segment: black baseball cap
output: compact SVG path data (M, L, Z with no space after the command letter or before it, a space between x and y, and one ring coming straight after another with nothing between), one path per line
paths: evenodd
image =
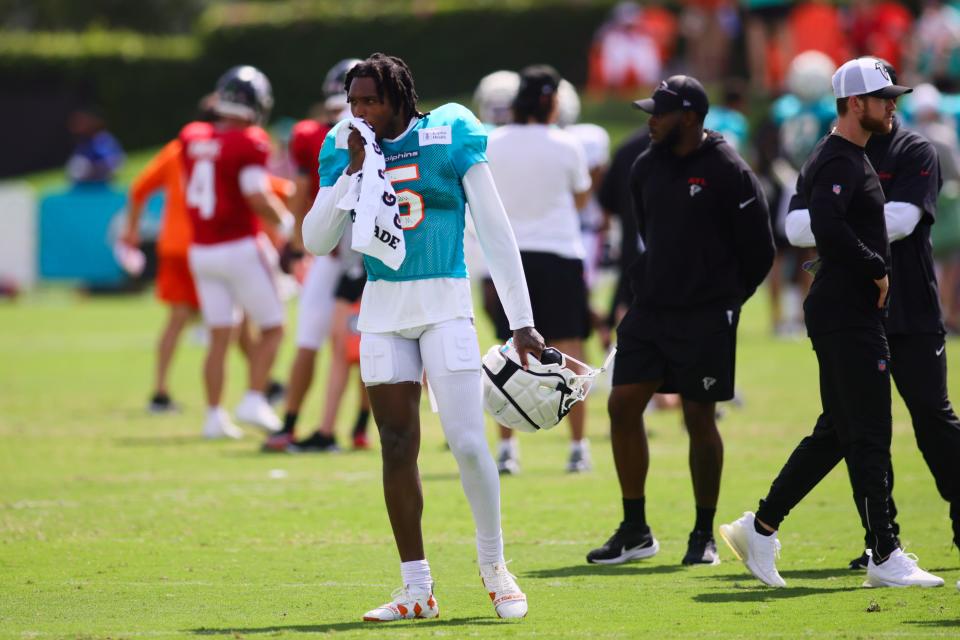
M683 75L677 75L669 78L661 83L651 98L638 100L632 103L637 108L650 114L659 115L679 110L691 110L703 116L707 114L709 107L708 97L701 83L694 77Z

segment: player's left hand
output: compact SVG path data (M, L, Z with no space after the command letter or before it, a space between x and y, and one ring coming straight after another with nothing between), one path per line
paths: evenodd
M513 342L520 359L520 363L525 371L528 367L527 355L532 353L535 357L540 358L546 346L543 338L535 328L531 326L514 330L513 335Z

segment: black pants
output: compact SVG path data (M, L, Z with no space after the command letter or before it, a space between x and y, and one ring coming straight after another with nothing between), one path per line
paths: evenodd
M863 526L868 533L867 546L873 550L875 557L884 558L899 546L890 511L890 489L888 479L892 425L889 350L882 327L871 330L852 330L838 332L812 338L819 366L820 392L823 411L812 433L800 442L773 483L767 497L760 502L757 518L776 529L785 517L841 460L845 460Z
M910 413L917 444L933 476L939 493L950 506L954 543L960 546L960 469L956 468L960 460L960 420L955 413L948 397L945 340L941 334L915 334L911 335L893 335L888 337L891 354L891 372L898 391ZM896 517L897 511L891 495L890 509L894 532L899 533ZM893 468L889 472L889 485L893 488Z

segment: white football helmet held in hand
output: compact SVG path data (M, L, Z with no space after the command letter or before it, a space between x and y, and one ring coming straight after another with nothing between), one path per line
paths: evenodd
M586 399L594 380L612 359L612 352L602 368L595 369L552 348L544 349L540 360L528 354L528 369L524 370L511 338L506 344L492 346L483 358L483 396L485 409L497 422L511 429L528 432L550 429L560 422L576 403Z

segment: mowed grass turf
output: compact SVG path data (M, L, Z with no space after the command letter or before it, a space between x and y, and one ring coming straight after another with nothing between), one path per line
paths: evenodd
M596 470L573 477L562 472L567 453L567 428L521 437L523 474L502 480L505 537L510 566L530 599L530 615L521 621L498 621L477 574L472 522L451 454L445 450L439 422L423 398L421 468L426 504L423 525L442 615L439 620L377 625L359 622L363 612L386 601L399 582L398 561L383 503L378 452L291 456L259 454L260 435L252 431L240 442L204 442L199 437L204 412L199 370L204 349L187 339L174 365L172 391L187 408L180 416L158 417L145 414L153 363L153 346L164 312L149 296L91 300L61 291L49 291L0 306L0 636L11 638L75 638L446 637L625 638L648 637L957 637L960 633L960 555L951 545L947 511L918 452L903 404L894 398L894 463L904 544L948 583L941 589L863 589L862 576L844 567L861 550L862 536L843 467L835 470L785 521L780 569L789 588L777 590L761 587L721 543L721 566L685 568L679 564L694 517L685 435L676 412L649 415L652 461L647 490L648 519L663 548L649 561L611 567L586 565L584 553L606 540L621 518L620 501L609 449L603 391L591 397L589 422ZM799 439L810 431L818 411L816 364L807 340L775 341L768 336L764 293L747 308L740 331L737 381L746 405L729 409L721 424L727 450L718 523L731 521L756 504ZM327 353L322 353L319 374L299 428L304 434L318 417ZM232 352L227 407L237 403L244 385L242 361ZM960 398L960 343L949 343L953 398ZM357 400L352 390L338 429L344 444ZM277 369L284 376L294 348L288 341ZM487 322L480 320L482 347L493 343Z

